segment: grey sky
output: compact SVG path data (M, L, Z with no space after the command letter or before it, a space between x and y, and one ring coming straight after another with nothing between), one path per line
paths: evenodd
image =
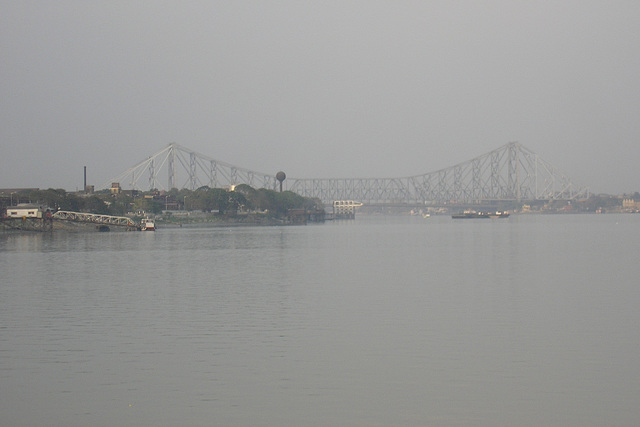
M174 141L216 159L261 172L286 171L289 177L401 177L434 171L472 158L516 140L595 192L615 193L640 191L640 1L327 1L77 1L16 1L0 0L0 187L80 188L85 164L89 183L99 186Z

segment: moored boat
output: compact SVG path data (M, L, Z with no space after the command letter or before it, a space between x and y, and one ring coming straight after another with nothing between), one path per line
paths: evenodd
M471 210L465 210L464 212L453 214L452 217L454 219L464 219L485 218L490 218L489 214L483 212L479 212Z
M507 218L511 215L506 211L497 211L495 212L489 213L489 216L492 218Z
M141 230L144 231L155 231L155 224L153 220L145 218L145 219L142 220L141 225Z
M464 212L453 214L452 217L454 219L463 219L486 218L505 218L509 217L509 213L505 211L485 212L479 212L472 210L465 210Z

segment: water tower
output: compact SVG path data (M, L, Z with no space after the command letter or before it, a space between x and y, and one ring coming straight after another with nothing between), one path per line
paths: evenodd
M282 192L283 186L282 182L286 179L286 175L283 171L279 171L276 175L276 179L279 181L280 185L280 192Z

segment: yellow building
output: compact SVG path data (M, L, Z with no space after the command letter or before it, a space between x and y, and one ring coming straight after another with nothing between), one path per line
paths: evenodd
M637 202L632 199L623 199L622 206L624 211L625 210L630 210L635 211L640 210L640 202Z

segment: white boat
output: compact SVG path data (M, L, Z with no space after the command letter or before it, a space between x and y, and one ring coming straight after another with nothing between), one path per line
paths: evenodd
M498 211L494 212L490 212L488 215L492 218L507 218L510 216L509 212L505 211Z
M144 231L155 231L155 224L153 220L145 218L145 219L142 220L141 225L141 230Z

